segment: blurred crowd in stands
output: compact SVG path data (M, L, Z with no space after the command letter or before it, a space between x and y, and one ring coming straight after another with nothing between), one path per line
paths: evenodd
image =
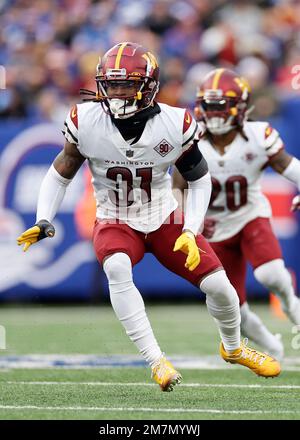
M226 0L39 0L0 0L0 64L6 68L6 90L0 90L0 117L33 117L61 124L71 104L81 101L78 92L80 87L95 89L94 76L98 58L113 45L121 41L139 42L157 55L161 69L161 84L159 100L172 105L193 107L196 85L208 71L217 66L233 68L240 74L247 77L252 87L255 104L255 117L266 119L277 112L282 101L300 96L300 80L292 82L298 67L300 72L300 0Z

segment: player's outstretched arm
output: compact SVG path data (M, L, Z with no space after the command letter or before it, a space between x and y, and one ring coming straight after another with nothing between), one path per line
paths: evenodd
M63 151L57 156L44 178L40 188L38 200L36 222L34 226L28 229L17 238L18 245L24 245L23 251L27 251L31 245L45 238L54 236L55 232L54 226L51 223L57 212L64 197L68 185L80 167L83 163L85 159L79 152L75 144L66 141Z
M281 174L296 185L300 192L300 162L296 157L289 155L283 148L272 158L270 159L269 163L272 168L277 172ZM292 204L292 208L291 206L292 211L300 210L300 195L298 195L293 198Z
M85 157L81 155L76 145L66 140L63 150L58 154L53 163L54 167L59 174L64 178L68 179L72 179L75 175L85 160Z

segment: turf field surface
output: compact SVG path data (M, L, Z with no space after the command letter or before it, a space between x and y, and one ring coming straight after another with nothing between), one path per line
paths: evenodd
M65 307L2 307L0 314L0 324L5 326L7 335L7 348L0 353L0 419L27 419L168 420L233 419L300 419L300 355L293 326L287 321L272 317L268 306L257 306L253 308L273 332L281 332L285 346L287 359L283 363L283 373L277 378L267 380L256 376L246 368L226 364L218 356L219 337L215 325L202 304L186 305L164 305L146 306L155 333L161 347L174 362L183 375L183 382L171 393L162 393L157 385L151 381L149 368L144 365L109 306Z

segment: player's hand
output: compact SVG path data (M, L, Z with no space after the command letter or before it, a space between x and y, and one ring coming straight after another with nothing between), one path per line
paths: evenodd
M204 222L204 227L202 233L203 236L208 239L212 238L215 232L215 230L216 220L215 220L211 218L206 218Z
M298 195L294 197L292 201L291 211L293 211L300 210L300 195Z
M51 223L46 220L41 220L32 227L28 229L19 236L17 240L18 245L24 245L23 250L25 253L31 245L47 237L53 237L55 234L55 228Z
M194 233L187 231L182 233L175 243L173 250L175 252L179 250L189 256L186 259L185 267L189 270L192 271L199 265L200 261L200 254L195 238Z

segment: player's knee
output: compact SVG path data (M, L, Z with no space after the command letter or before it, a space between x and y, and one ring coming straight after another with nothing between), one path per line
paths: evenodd
M126 282L132 281L132 268L131 261L128 255L124 253L119 252L114 254L113 254L105 259L105 261L103 265L103 269L108 279L110 285Z
M207 276L200 284L200 289L207 295L207 299L209 298L214 300L221 306L235 305L239 305L239 300L236 291L230 282L224 270L221 270Z
M254 272L254 275L257 280L258 281L267 288L276 291L283 291L291 282L291 276L286 268L282 259L277 259L266 263L256 268Z

